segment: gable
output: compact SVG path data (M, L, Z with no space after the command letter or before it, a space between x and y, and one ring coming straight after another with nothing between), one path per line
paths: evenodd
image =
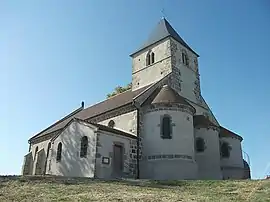
M56 136L51 139L52 142L54 142L58 137L63 135L64 134L68 131L71 130L74 135L78 134L84 131L83 128L84 127L90 128L91 130L96 131L97 131L98 128L92 124L89 123L85 121L74 118L68 122ZM78 129L79 127L79 131Z

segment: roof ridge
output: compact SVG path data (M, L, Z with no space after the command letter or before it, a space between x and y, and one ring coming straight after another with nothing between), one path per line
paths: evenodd
M69 118L75 114L76 114L84 109L84 107L82 106L78 108L67 115L61 119L57 121L53 124L49 126L43 130L32 137L27 141L30 141L36 137L40 134L48 130L61 122L62 122L68 118Z

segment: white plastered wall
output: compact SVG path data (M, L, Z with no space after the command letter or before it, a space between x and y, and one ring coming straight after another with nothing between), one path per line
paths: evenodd
M185 112L180 111L166 110L161 110L159 111L154 111L145 113L143 118L143 122L142 141L143 149L142 153L143 159L140 164L142 178L159 179L197 179L197 165L195 161L194 150L194 140L193 119L191 115ZM160 124L161 118L164 114L168 114L172 117L173 129L172 135L172 139L162 139L160 132ZM169 156L161 159L149 159L149 157L154 155L167 155ZM184 157L175 158L176 154ZM187 155L190 159L185 158Z
M94 177L95 169L96 142L96 128L89 124L82 122L78 122L74 121L53 141L52 146L52 150L50 158L50 168L48 174L64 176L79 177ZM80 158L81 139L83 136L87 136L88 142L87 154L86 158ZM61 161L58 162L56 159L58 143L62 142L62 156Z
M219 132L216 130L211 129L213 128L206 129L208 128L195 128L195 138L199 137L204 139L205 145L205 150L202 152L197 152L196 150L196 159L198 167L198 179L222 179L221 167L220 160L219 139Z
M224 179L242 179L244 174L243 171L244 166L243 161L242 151L241 144L240 140L236 138L230 137L221 137L220 140L222 142L227 142L231 147L230 154L229 158L221 158L221 163L222 171Z
M116 123L115 124L114 128L117 129L124 131L128 133L132 133L134 134L137 128L137 111L135 110L133 111L128 113L122 114L118 116L105 120L104 120L98 123L100 124L108 126L109 121L112 120Z

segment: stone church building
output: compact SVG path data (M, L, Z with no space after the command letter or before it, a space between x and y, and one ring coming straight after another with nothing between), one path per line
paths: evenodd
M132 88L120 94L114 96L92 106L85 108L84 103L77 109L58 121L29 139L29 153L25 155L22 171L22 175L51 175L98 178L105 178L126 177L148 179L239 179L249 178L249 166L243 159L241 145L243 138L239 135L221 126L204 99L201 93L198 59L199 55L186 43L172 27L166 19L162 19L157 25L144 44L140 48L130 55L132 60Z

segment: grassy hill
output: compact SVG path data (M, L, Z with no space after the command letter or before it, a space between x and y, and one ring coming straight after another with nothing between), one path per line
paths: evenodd
M0 177L0 201L73 201L186 201L223 201L255 201L270 202L270 180L251 180L235 181L231 180L225 181L159 181L137 180L117 180L108 181L94 180L83 178L76 178L46 177L21 177L16 176L12 177Z

